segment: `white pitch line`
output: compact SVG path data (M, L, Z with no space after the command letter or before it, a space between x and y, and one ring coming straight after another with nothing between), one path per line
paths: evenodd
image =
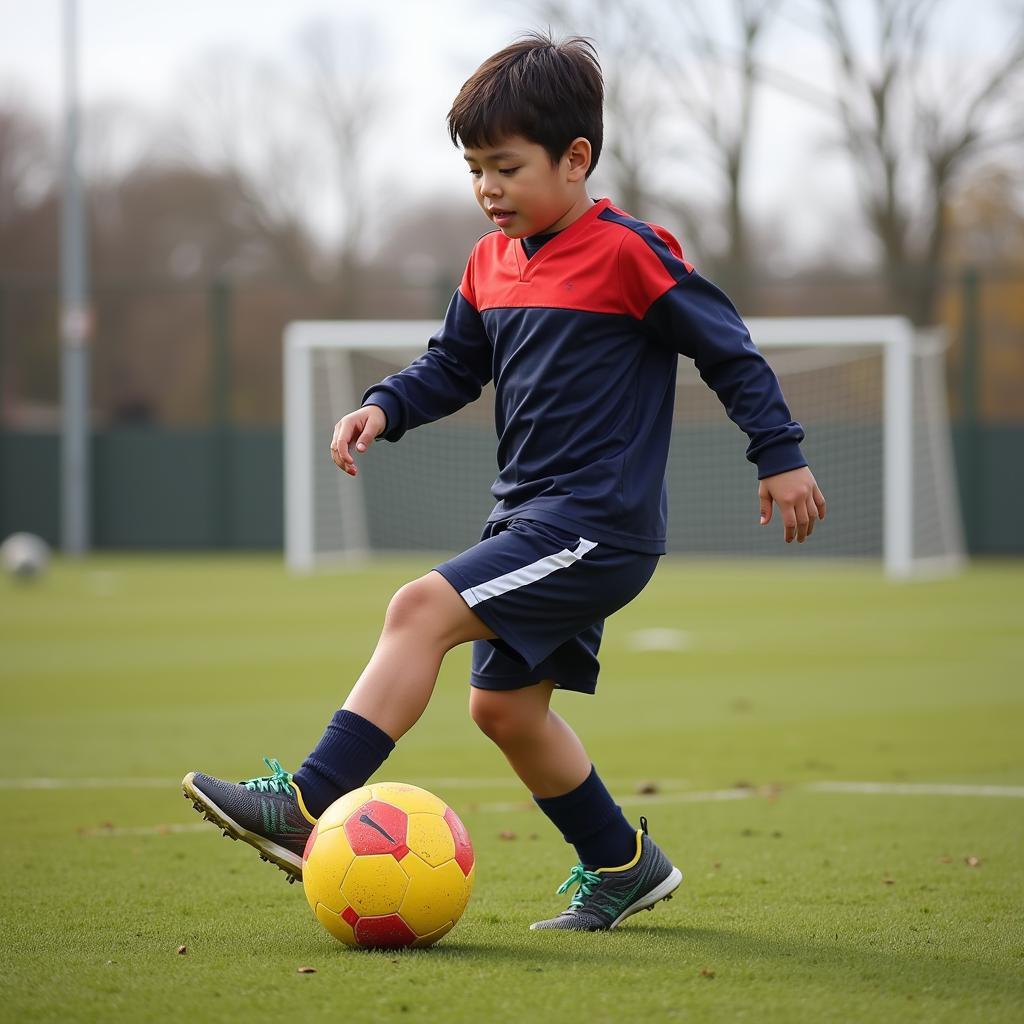
M622 804L705 802L744 799L750 797L797 791L840 794L901 795L1024 798L1024 786L942 783L897 783L842 781L824 781L773 788L744 787L707 791L691 791L677 788L687 783L686 779L660 779L656 784L661 791L650 794L630 794L615 797ZM147 777L100 778L96 777L64 778L27 777L23 778L0 778L0 789L29 790L126 789L178 788L179 780ZM418 780L424 787L442 790L450 788L474 789L519 788L522 784L515 778L425 778ZM480 808L508 810L528 805L528 801L484 805ZM635 783L612 780L609 788L620 791Z
M808 784L800 788L814 792L883 795L924 795L982 797L1024 798L1024 787L1014 786L957 784L908 783L851 782L832 782L824 781Z
M660 793L654 794L619 796L614 797L617 803L628 806L636 805L665 804L697 802L714 802L747 799L761 794L758 790L744 788L697 792ZM536 809L530 801L479 804L474 810L487 813L504 813Z
M0 778L0 788L31 790L107 789L162 788L178 785L179 780L134 777L124 778L89 778Z
M180 786L180 779L135 777L93 778L71 778L26 777L22 778L0 778L0 789L29 790L111 789L168 788L172 789ZM417 783L427 789L480 789L509 788L522 789L522 783L513 776L497 778L460 778L454 777L420 778ZM659 779L657 785L675 790L688 784L688 779ZM633 780L613 780L608 783L613 787L623 789L639 784Z
M211 830L211 825L205 821L197 823L181 823L163 824L148 826L122 827L100 827L84 830L79 833L83 838L116 838L190 833Z

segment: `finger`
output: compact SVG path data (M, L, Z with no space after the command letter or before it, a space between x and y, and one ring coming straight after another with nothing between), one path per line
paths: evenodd
M809 522L807 510L805 506L799 506L796 510L797 542L802 544L806 539L808 532Z
M355 476L357 472L354 461L349 448L349 443L355 430L347 417L337 423L335 430L335 436L332 446L332 457L336 465L349 475Z
M369 423L369 418L363 428L356 443L357 450L364 453L373 442L375 435L372 428Z
M816 507L819 520L824 520L826 512L826 503L823 494L815 484L813 495L813 499Z
M773 505L770 495L763 489L759 488L760 524L765 526L771 521Z
M784 531L784 539L787 544L792 542L797 537L797 518L794 506L788 506L784 509L781 509L783 515Z
M817 510L812 500L808 498L806 509L808 517L808 522L806 536L810 537L814 530L818 518L817 515Z

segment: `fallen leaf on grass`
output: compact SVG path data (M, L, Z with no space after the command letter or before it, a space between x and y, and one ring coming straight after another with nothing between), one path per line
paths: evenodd
M661 789L655 781L646 781L638 784L636 792L642 795L648 795L657 794Z
M700 976L710 980L715 978L716 972L712 969L706 967L702 967L700 972Z
M886 885L893 885L895 884L895 880L891 878L884 878L882 882Z
M504 830L499 833L499 838L503 840L513 840L517 839L517 835L514 831Z
M187 955L187 945L180 945L177 949L178 955Z
M964 858L964 862L967 866L972 867L980 867L982 862L977 856L971 855Z
M949 864L953 863L953 858L948 855L944 855L943 857L939 858L939 862L943 864Z
M297 973L304 974L311 974L316 973L316 969L310 966L299 966L297 969Z

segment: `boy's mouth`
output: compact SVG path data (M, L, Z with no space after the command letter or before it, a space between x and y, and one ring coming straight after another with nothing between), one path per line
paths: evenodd
M496 207L490 207L487 212L494 222L500 226L503 226L511 221L511 219L515 216L514 211L507 210Z

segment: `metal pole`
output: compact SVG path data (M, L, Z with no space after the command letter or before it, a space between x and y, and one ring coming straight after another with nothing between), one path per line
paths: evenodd
M212 490L212 545L222 549L232 546L230 532L232 487L230 450L230 368L231 290L229 281L221 276L213 282L209 294L209 314L211 341L211 357L210 378L211 392Z
M964 525L968 551L974 554L979 538L979 522L982 505L981 491L982 483L982 456L979 425L979 340L981 327L979 274L975 268L967 268L962 275L962 314L961 333L963 349L960 386L961 407L962 457L960 476L962 487Z
M88 341L91 330L91 313L88 297L88 272L86 231L81 182L78 164L79 140L77 22L77 0L64 0L63 52L65 93L64 98L65 121L63 187L61 218L61 316L60 320L62 420L61 475L62 547L71 556L85 554L90 548L90 489L89 356Z

